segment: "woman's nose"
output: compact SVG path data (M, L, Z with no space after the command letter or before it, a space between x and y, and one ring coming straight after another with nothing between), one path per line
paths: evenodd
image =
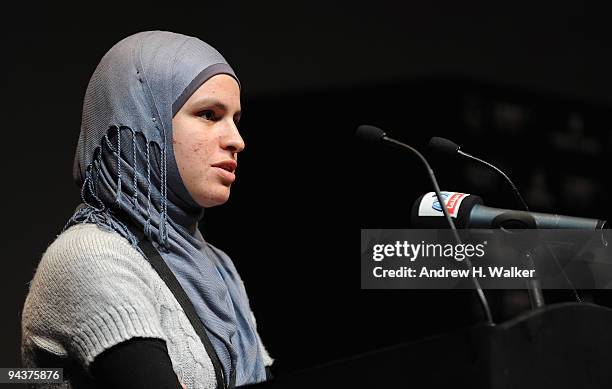
M241 152L245 147L245 143L235 123L232 122L229 126L227 135L223 138L223 148L231 151L237 153Z

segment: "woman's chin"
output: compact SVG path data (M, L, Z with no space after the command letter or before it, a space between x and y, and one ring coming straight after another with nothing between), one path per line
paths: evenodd
M220 190L213 194L209 193L206 195L201 196L195 201L199 204L204 208L209 208L224 204L229 200L230 191L227 187L226 190Z

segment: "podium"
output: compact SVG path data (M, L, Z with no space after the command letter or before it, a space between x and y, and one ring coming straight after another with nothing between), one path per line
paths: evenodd
M434 388L441 387L503 389L524 388L612 388L612 309L587 303L564 303L549 306L523 314L507 322L492 326L483 324L414 342L406 343L333 362L317 367L278 377L271 381L245 386L249 388L406 388Z

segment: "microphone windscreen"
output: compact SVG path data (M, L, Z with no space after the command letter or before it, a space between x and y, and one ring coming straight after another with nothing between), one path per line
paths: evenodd
M369 125L360 125L356 131L356 135L361 138L366 140L376 142L380 141L382 137L386 136L386 133L384 131L377 127Z
M432 137L429 143L429 146L432 150L445 153L453 154L459 150L460 146L448 139L440 137Z

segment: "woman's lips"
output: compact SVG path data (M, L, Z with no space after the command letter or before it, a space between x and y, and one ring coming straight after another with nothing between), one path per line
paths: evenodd
M218 163L213 164L212 166L222 178L230 184L234 182L236 178L235 171L237 167L237 163L232 160L225 160L227 161L222 161Z

